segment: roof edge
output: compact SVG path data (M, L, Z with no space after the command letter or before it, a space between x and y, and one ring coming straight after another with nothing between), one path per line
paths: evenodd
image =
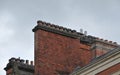
M99 64L107 60L113 56L118 55L120 52L120 46L107 53L99 57L92 61L87 65L72 73L69 75L74 75L75 73L78 74L81 72L84 72L89 69L97 65L98 64Z
M37 21L37 26L36 26L31 30L34 32L35 32L40 29L46 31L51 32L65 36L73 38L77 38L81 36L81 35L85 35L83 33L77 32L75 31L77 30L71 30L71 29L60 26L48 23L41 21Z
M78 39L80 39L81 36L85 36L94 38L95 41L98 41L103 43L112 45L116 46L120 46L116 43L118 42L116 42L106 40L96 37L89 35L87 35L81 32L76 32L78 31L74 30L60 26L53 24L49 23L39 20L38 19L37 24L32 30L34 32L39 31L37 30L42 30L50 32L61 35L73 38Z

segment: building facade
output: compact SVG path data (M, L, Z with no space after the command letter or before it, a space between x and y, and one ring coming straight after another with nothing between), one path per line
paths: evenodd
M78 32L75 30L71 30L71 29L56 25L48 23L41 21L37 21L37 25L33 28L34 36L34 43L35 66L34 66L32 61L31 64L29 64L27 59L26 64L23 59L17 58L12 58L10 59L8 64L7 65L4 69L6 70L6 75L120 75L120 46L115 42L110 41L98 38L99 37L95 37L82 32Z
M38 21L37 24L33 30L35 39L35 75L68 75L72 73L76 68L77 67L81 68L84 67L93 61L97 59L101 56L109 52L118 47L120 46L115 42L110 41L106 40L100 39L99 38L84 34L84 33L77 32L74 30L69 29L64 27L52 24L41 21ZM95 75L93 74L87 74L90 75ZM79 75L81 75L80 73ZM84 73L83 75L85 75Z

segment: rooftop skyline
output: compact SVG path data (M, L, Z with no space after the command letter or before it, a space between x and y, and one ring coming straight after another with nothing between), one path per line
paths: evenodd
M120 17L120 1L118 0L72 0L34 0L36 1L28 0L22 0L18 1L14 0L0 0L0 46L0 75L5 75L5 71L3 69L6 65L11 57L19 57L23 59L35 60L34 59L34 34L32 31L32 30L36 24L37 20L42 20L51 23L61 26L76 30L79 32L81 28L82 30L88 32L88 35L90 35L105 39L120 43L120 38L119 40L120 34L119 36L120 28L119 30L120 25L120 21L119 23Z

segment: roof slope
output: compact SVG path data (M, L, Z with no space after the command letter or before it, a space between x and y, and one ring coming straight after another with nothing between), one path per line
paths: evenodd
M84 72L91 69L96 66L110 59L115 56L120 55L120 46L112 50L105 54L101 55L101 56L94 59L87 65L77 70L70 74L72 75L76 74L74 75L81 74L83 72ZM116 62L116 63L120 63L120 62ZM119 56L119 58L120 58L120 57Z

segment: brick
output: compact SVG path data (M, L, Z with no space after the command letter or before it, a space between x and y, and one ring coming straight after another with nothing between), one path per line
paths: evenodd
M83 66L87 64L88 64L91 59L91 55L90 46L81 44L79 39L72 38L68 37L53 33L41 30L39 30L35 32L35 48L36 46L35 51L35 75L39 74L38 73L38 72L42 75L58 75L57 70L60 71L65 71L70 73L71 72L79 65L79 66Z

